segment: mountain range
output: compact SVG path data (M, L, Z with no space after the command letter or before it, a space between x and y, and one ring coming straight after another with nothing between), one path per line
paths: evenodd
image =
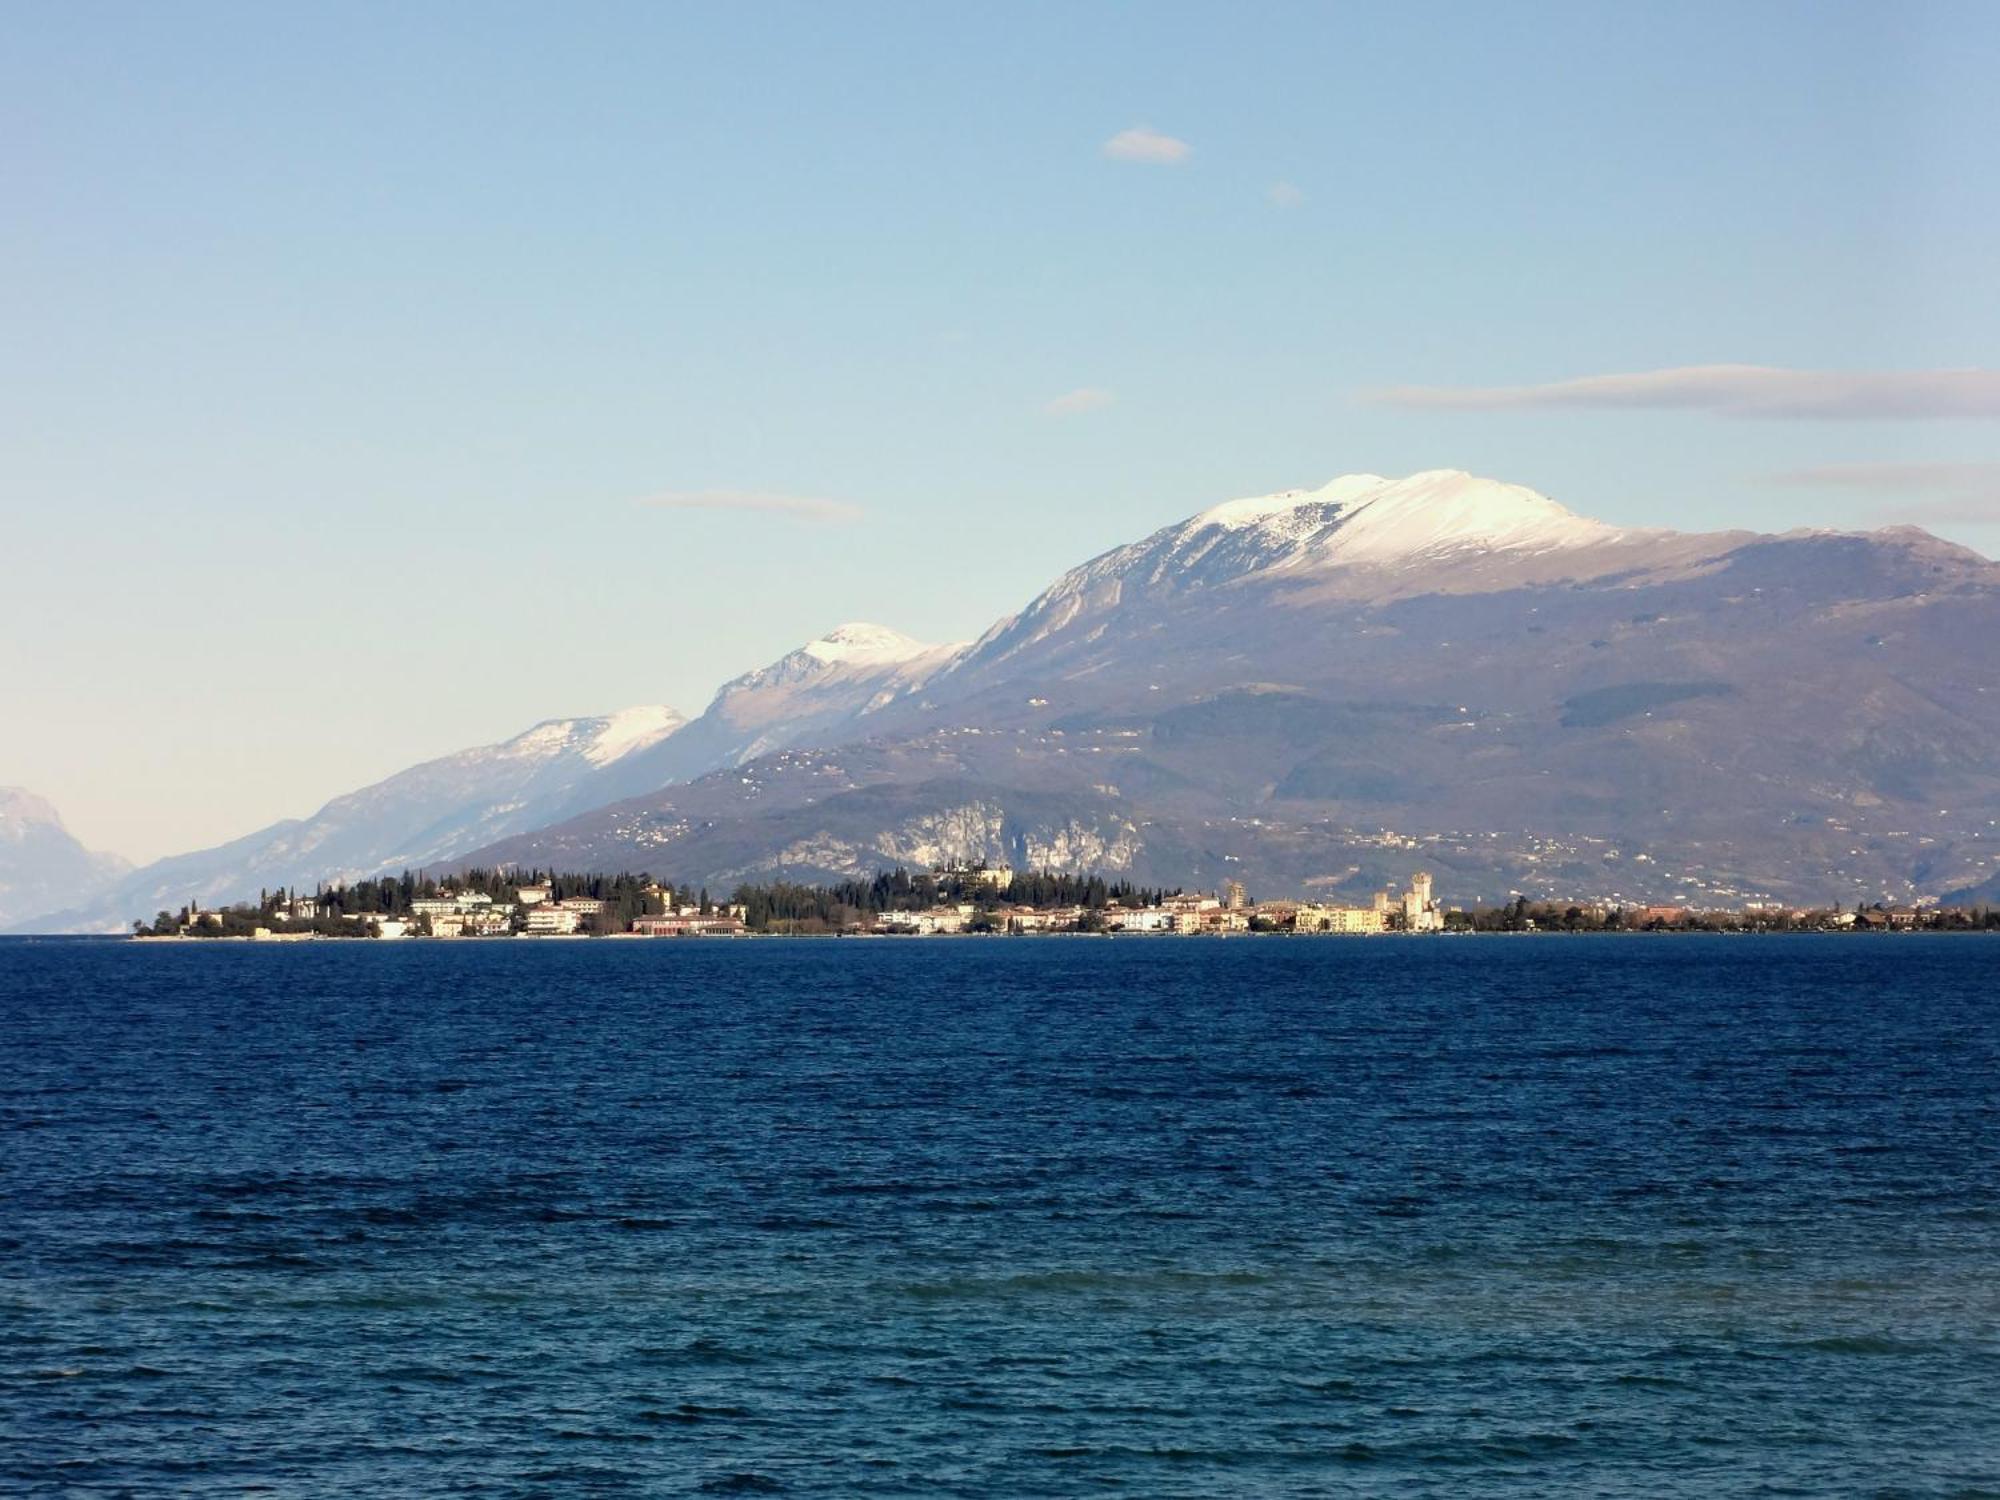
M1455 899L1524 894L1706 902L1910 899L2000 888L2000 565L1918 530L1687 533L1609 526L1520 487L1437 470L1400 480L1353 474L1322 487L1224 503L1082 564L966 646L928 646L881 626L849 625L725 686L693 722L661 709L541 726L512 742L426 765L234 844L150 866L46 925L108 927L163 905L420 864L509 862L650 872L724 889L742 878L843 878L891 864L980 859L1203 886L1236 877L1265 892L1360 892L1428 866Z
M180 854L90 881L51 879L38 889L64 904L19 900L0 912L0 930L116 932L160 910L245 899L262 889L304 887L414 869L445 869L491 841L744 760L806 737L836 739L869 708L889 702L950 657L954 648L924 645L878 625L844 625L769 665L724 684L703 716L691 722L667 706L636 707L606 716L548 720L506 741L437 758L332 800L308 818L280 822L214 848Z
M583 788L627 758L644 753L684 725L681 714L655 705L601 717L548 720L504 742L444 756L332 800L308 818L283 821L216 847L165 858L73 894L65 906L15 924L24 931L118 931L159 910L245 899L265 888L300 887L443 863L514 831L530 829L599 805Z

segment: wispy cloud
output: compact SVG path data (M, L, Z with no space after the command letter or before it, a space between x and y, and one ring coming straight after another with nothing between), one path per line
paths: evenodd
M1984 494L1969 494L1956 498L1941 498L1932 502L1895 508L1887 513L1889 519L1909 524L1925 526L1955 526L1959 525L2000 526L2000 488Z
M1271 185L1266 194L1269 201L1279 208L1288 209L1296 207L1304 201L1305 195L1302 190L1290 182L1281 180Z
M2000 371L1973 369L1868 372L1825 372L1745 365L1712 365L1674 368L1640 373L1598 375L1538 385L1502 387L1401 386L1371 393L1379 402L1420 409L1482 411L1590 409L1631 410L1690 410L1746 419L1851 419L1860 420L1987 419L2000 417Z
M1073 390L1056 397L1046 403L1044 409L1048 414L1060 416L1074 415L1100 410L1116 403L1115 393L1105 388L1085 387Z
M1782 471L1766 476L1769 483L1790 486L1813 487L1832 486L1884 490L1952 491L1970 486L1991 485L2000 488L2000 463L1978 462L1890 462L1832 464Z
M1137 126L1119 132L1104 143L1101 154L1113 160L1175 166L1184 163L1192 153L1193 148L1188 142L1143 126Z
M705 490L667 492L642 498L636 503L647 508L681 510L720 510L780 515L820 524L851 524L864 516L863 507L849 502L820 497L790 495L766 491L711 489Z
M1786 486L1861 490L1893 501L1897 497L1919 497L1889 504L1881 511L1885 518L1917 524L1955 524L2000 525L2000 462L1888 462L1823 465L1784 471L1766 476L1769 483Z

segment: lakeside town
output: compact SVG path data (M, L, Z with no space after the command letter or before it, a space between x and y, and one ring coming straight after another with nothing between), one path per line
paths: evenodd
M1258 934L1349 936L1491 932L2000 931L2000 908L1925 906L1792 907L1762 902L1725 910L1513 899L1501 905L1446 906L1429 872L1417 871L1402 891L1379 890L1364 904L1252 899L1241 881L1228 881L1216 892L1149 889L1087 877L979 866L884 872L871 879L817 887L782 883L738 886L727 898L638 876L473 871L440 880L410 875L300 891L264 891L257 902L206 908L195 902L132 925L137 938L241 940L734 937L760 935L895 936L1076 934L1192 937Z

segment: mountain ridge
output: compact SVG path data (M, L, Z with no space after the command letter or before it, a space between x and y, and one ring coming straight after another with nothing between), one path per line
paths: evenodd
M967 858L1059 847L1123 849L1136 879L1214 881L1242 872L1293 890L1381 879L1383 839L1407 837L1488 896L1561 875L1548 893L1619 892L1651 898L1912 897L1969 884L1992 868L1988 830L2000 808L2000 680L1969 644L2000 635L2000 566L1919 530L1695 533L1605 526L1526 491L1445 470L1393 482L1366 475L1210 508L1074 567L907 693L846 726L850 740L744 759L730 777L698 778L481 851L481 858L647 867L682 878L845 877L923 846L930 825L968 827L956 787L981 786L989 835L963 844ZM1412 525L1412 505L1390 506L1378 535L1352 531L1368 497L1444 503L1445 513ZM1081 833L1048 811L1063 797L1088 814Z

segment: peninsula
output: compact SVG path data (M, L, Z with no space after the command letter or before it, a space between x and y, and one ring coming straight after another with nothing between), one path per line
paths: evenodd
M1104 878L979 866L883 871L870 880L831 884L741 884L720 900L707 891L639 875L475 870L442 879L411 874L299 891L264 891L257 902L205 908L195 902L132 925L136 938L261 940L549 937L726 937L752 935L1130 934L1188 937L1238 934L1371 935L1390 933L1726 931L1730 932L2000 930L2000 906L1801 907L1759 903L1731 909L1514 898L1504 903L1449 907L1436 896L1431 874L1417 871L1399 894L1380 890L1362 905L1307 899L1253 900L1241 881L1227 881L1217 893L1143 887Z

